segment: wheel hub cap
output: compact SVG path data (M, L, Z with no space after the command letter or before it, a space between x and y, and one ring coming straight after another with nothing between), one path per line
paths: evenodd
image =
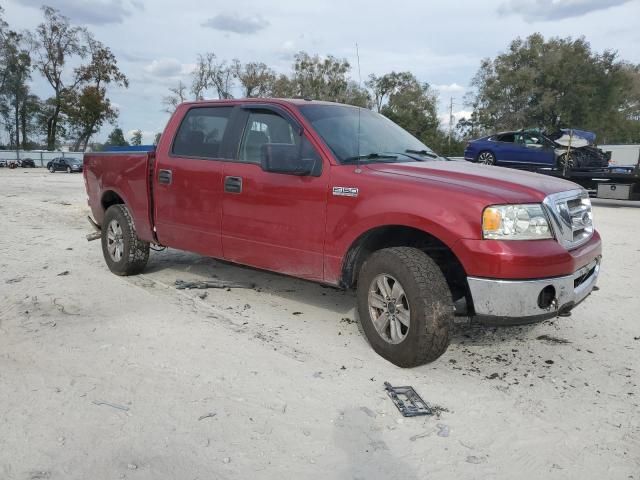
M107 228L107 249L110 256L113 261L118 262L121 260L124 252L124 242L122 229L118 221L114 219L109 224Z
M382 274L375 277L370 286L368 296L368 303L370 318L377 332L383 340L389 343L396 344L402 342L406 337L408 333L410 322L410 308L403 286L393 277L386 274Z

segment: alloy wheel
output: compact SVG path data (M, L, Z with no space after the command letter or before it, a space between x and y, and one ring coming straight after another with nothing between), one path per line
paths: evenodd
M124 251L124 242L122 228L118 221L114 219L109 223L107 231L107 249L111 258L115 262L119 262L122 258Z
M408 300L403 287L398 280L391 276L386 274L380 274L374 278L370 286L368 296L368 303L370 318L377 332L383 340L389 343L394 344L402 342L406 337L408 333L410 324L410 308Z
M495 164L495 158L493 154L489 152L483 152L479 155L478 159L478 163L489 165L491 165Z

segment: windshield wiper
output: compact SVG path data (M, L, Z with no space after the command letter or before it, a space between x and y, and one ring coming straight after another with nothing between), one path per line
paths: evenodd
M392 155L376 153L369 153L371 154L348 157L342 160L342 163L351 163L356 162L360 160L370 160L393 159L397 159L397 155Z
M421 150L408 149L404 151L406 152L404 153L412 154L416 154L426 156L433 158L438 158L439 156L433 152L432 151L424 150L425 149Z

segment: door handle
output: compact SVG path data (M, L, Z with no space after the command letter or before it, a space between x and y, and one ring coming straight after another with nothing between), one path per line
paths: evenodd
M242 177L226 176L224 183L224 191L231 193L242 193Z
M169 170L160 169L158 175L158 181L160 184L164 184L168 185L172 183L172 172L173 171Z

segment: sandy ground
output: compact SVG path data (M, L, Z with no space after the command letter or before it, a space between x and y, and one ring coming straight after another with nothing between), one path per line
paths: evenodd
M99 242L87 243L83 236L89 232L83 183L81 175L0 169L0 479L188 479L307 478L314 479L513 478L640 479L640 390L637 383L640 360L640 205L606 202L595 207L595 219L605 241L604 266L598 290L569 317L527 327L495 328L458 324L448 353L430 365L408 370L390 365L371 350L355 322L354 294L177 251L153 252L146 274L122 279L107 272ZM429 402L445 409L439 417L402 418L383 390L384 380L396 385L412 385ZM256 283L256 290L178 291L172 286L175 280L213 278ZM545 340L543 335L561 339L562 343Z

